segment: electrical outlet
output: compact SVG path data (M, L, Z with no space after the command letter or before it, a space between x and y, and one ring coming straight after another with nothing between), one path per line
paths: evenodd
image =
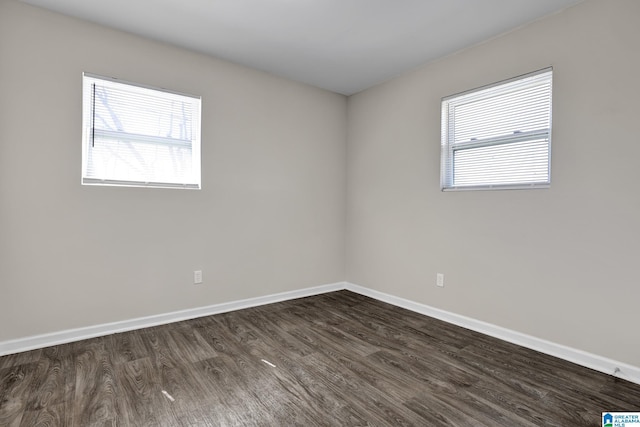
M436 278L436 286L440 287L444 287L444 274L442 273L437 273Z
M193 272L194 274L194 284L201 284L203 281L202 271L201 270L197 270Z

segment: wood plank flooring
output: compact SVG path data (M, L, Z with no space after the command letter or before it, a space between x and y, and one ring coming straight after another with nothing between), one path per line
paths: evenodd
M346 291L332 293L243 310L0 357L0 426L368 426L600 426L601 411L640 411L640 386L508 343Z

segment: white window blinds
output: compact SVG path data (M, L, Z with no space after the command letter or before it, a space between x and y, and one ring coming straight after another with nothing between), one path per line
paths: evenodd
M442 102L441 167L441 186L442 190L546 187L550 186L550 164L552 69L549 68L501 83L445 98Z
M91 75L84 73L83 78L83 153L82 184L91 184L191 188L200 189L200 98L137 85Z

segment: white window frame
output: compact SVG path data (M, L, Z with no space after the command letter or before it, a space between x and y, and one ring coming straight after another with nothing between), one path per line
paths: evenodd
M442 98L441 137L441 185L441 191L513 189L548 188L551 182L551 131L552 77L553 71L551 67L544 69L476 89ZM531 89L545 94L534 100L537 104L536 109L528 106L519 111L518 117L526 117L526 120L516 120L525 130L512 126L500 117L487 119L492 127L498 126L499 132L493 128L483 129L484 124L481 115L488 116L492 114L491 110L474 113L472 126L474 130L462 136L464 129L458 135L456 125L456 109L482 102L490 103L493 99L497 99L501 106L507 108L517 105L511 101L499 101L516 92L523 93ZM461 169L465 170L468 179L459 179L463 183L456 182L456 155L460 156ZM486 136L475 138L471 136L477 128L479 133L486 132ZM463 118L459 118L459 122L469 124Z
M201 97L155 87L87 73L83 73L83 118L82 157L82 185L91 185L201 189ZM155 127L159 129L161 125L153 125L149 119L149 132L127 132L127 129L107 129L105 125L101 126L98 122L105 122L96 118L96 87L105 88L105 92L111 88L132 97L154 97L166 102L176 102L189 107L189 132L184 132L186 136L181 138L174 135L162 135ZM182 169L187 171L179 176L167 174L160 179L154 175L154 166L148 165L144 168L137 168L137 175L131 174L124 179L122 173L118 176L114 176L113 168L104 167L100 168L90 166L92 157L98 152L94 148L100 139L105 144L116 144L120 143L135 144L139 147L146 145L149 150L161 151L163 147L180 147L187 152L188 167ZM123 117L128 113L122 112ZM140 123L145 119L140 118Z

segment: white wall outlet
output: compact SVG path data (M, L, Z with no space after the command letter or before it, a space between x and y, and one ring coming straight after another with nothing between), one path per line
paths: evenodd
M444 287L444 274L442 273L437 273L436 278L436 286L440 287Z
M194 282L194 284L201 284L203 281L202 271L201 270L197 270L193 272Z

